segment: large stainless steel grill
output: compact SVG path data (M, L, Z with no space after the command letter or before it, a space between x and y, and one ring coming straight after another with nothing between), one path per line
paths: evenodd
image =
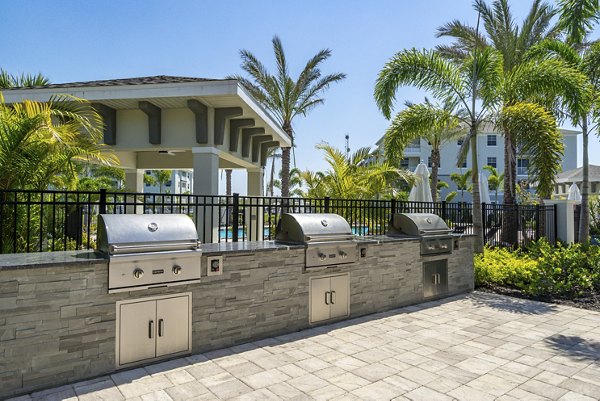
M355 241L355 237L347 221L338 214L284 213L278 224L275 238L276 242L288 244L306 244L306 267L317 267L356 262L358 258L358 246Z
M135 214L111 215L103 214L98 216L98 227L97 250L109 256L109 293L170 286L198 282L200 278L201 254L195 226L193 222L186 214Z
M392 236L417 236L421 238L421 255L435 255L452 253L453 245L453 238L451 235L451 231L445 222L437 215L429 213L399 213L393 215L389 225L387 235Z

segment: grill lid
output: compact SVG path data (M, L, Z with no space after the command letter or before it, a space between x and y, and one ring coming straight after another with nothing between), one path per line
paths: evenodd
M278 242L294 244L327 241L349 241L355 238L350 226L346 220L339 215L330 213L321 213L317 214L311 213L284 213L278 224L275 239Z
M449 234L451 231L445 222L438 215L430 213L396 213L398 214L393 214L388 232L390 236L403 234L408 235L422 236L424 235Z
M98 218L98 230L97 247L99 251L109 254L117 254L172 250L198 249L198 240L195 225L191 218L184 214L100 214Z

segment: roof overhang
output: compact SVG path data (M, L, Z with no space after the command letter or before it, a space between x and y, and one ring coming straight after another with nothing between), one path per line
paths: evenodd
M56 88L24 88L4 90L2 93L7 104L16 103L25 100L31 100L43 102L49 101L53 96L64 94L82 98L95 103L101 103L117 110L138 109L139 102L146 100L161 108L185 108L189 99L197 99L208 106L216 108L225 107L241 107L244 112L244 117L256 119L264 124L266 134L272 135L273 139L285 147L291 146L291 139L271 115L250 94L237 80L214 80L216 81L163 83L135 85L95 86L60 87Z

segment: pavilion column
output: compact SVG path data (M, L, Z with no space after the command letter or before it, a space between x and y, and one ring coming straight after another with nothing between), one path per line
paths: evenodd
M249 197L259 197L251 201L252 206L246 208L245 212L246 214L246 222L249 238L252 241L263 241L264 237L263 233L264 229L263 227L264 223L263 218L264 216L262 204L262 197L264 193L264 187L263 182L264 172L263 168L247 169L247 192Z
M124 185L127 192L141 193L144 192L144 178L145 170L141 169L125 169L125 180ZM143 206L136 206L129 204L131 205L126 205L125 210L127 214L144 214ZM129 203L138 203L137 197L133 196L134 197L128 196L126 201Z
M204 243L218 242L219 236L219 207L203 206L201 204L217 204L216 200L210 196L218 196L219 170L219 150L212 147L192 147L193 161L193 194L207 196L197 198L200 206L196 208L195 215L196 223L199 239Z

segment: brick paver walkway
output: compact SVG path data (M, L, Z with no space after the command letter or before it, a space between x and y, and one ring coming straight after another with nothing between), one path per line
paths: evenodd
M270 400L286 399L299 400L464 400L600 400L600 313L568 307L521 300L476 292L471 294L399 309L216 351L173 360L24 396L17 399L72 400Z

